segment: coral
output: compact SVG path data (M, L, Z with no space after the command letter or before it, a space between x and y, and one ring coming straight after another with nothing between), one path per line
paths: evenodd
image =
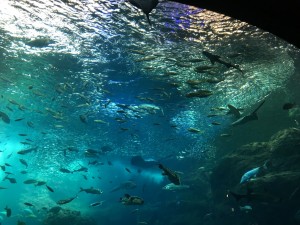
M227 224L223 221L228 221L228 224L232 224L252 223L248 217L244 217L239 216L240 220L236 223L234 215L240 215L239 206L243 204L250 204L253 208L253 213L256 219L259 224L271 224L275 225L281 223L283 219L287 221L286 224L292 224L293 216L291 213L297 211L298 203L300 196L300 130L295 128L291 128L280 131L272 136L268 142L257 142L245 145L225 155L216 165L211 174L211 184L213 200L215 203L215 223ZM268 168L263 170L256 177L245 184L240 184L241 176L246 172L257 167L263 167L264 163ZM247 197L237 201L229 194L229 190ZM222 215L223 220L219 220L217 215Z
M43 222L44 225L96 225L97 223L92 219L81 215L80 211L77 211L65 209L60 209L59 211L55 210L52 211L50 210L47 215Z

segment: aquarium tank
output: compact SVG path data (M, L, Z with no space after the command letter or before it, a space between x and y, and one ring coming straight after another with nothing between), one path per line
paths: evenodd
M208 10L173 2L151 0L147 2L138 0L1 0L0 9L0 225L232 225L300 225L300 52L297 47L264 30L242 21Z

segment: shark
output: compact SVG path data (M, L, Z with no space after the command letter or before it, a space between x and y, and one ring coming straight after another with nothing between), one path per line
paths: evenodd
M226 113L229 114L233 114L236 118L240 118L241 116L240 110L242 110L242 109L234 107L233 105L229 104L227 105L229 109L230 110Z
M213 65L214 65L216 61L217 62L221 64L222 64L228 68L232 68L231 67L236 69L242 73L243 73L243 72L239 66L239 65L231 63L232 62L228 62L222 59L221 56L214 54L211 53L207 51L202 51L202 54L208 58Z
M114 192L120 190L128 190L136 188L137 185L132 181L128 181L124 182L113 188L110 192Z
M235 199L238 202L242 201L242 199L246 200L246 202L253 202L266 203L277 203L281 202L282 199L279 197L275 196L271 194L266 191L262 192L255 192L252 190L248 188L246 194L241 194L230 191L229 192Z
M257 112L262 106L265 102L265 100L263 100L254 111L249 114L246 115L240 118L232 123L230 124L233 126L241 125L254 120L258 120L258 117Z
M151 22L149 18L149 15L152 10L158 5L158 0L128 0L129 2L130 3L136 7L142 10L145 15L146 15L147 19L148 22L151 27Z

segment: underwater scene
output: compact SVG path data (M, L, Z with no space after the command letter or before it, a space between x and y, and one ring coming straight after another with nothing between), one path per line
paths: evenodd
M128 0L1 0L0 7L0 225L240 225L300 225L300 50L272 34L244 22L211 11L173 2Z

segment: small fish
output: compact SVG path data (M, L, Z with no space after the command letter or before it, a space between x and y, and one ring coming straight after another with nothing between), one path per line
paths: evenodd
M219 137L230 137L232 135L227 133L223 133L219 135L221 136Z
M101 202L95 202L90 204L90 207L95 207L99 206L103 204L103 201L99 201Z
M128 173L132 173L130 169L126 168L125 169Z
M27 124L29 127L34 128L34 123L30 121L28 121Z
M107 124L109 125L109 123L99 119L97 119L93 121L96 123Z
M26 180L22 183L27 184L32 184L37 183L37 180L33 179L30 179Z
M26 154L30 153L34 151L37 151L38 147L34 147L32 148L31 148L23 150L18 151L17 154L25 155Z
M8 217L10 217L12 213L12 211L9 207L8 209L8 206L5 207L6 215Z
M23 159L19 159L19 160L22 164L26 166L27 169L28 165L27 162Z
M196 128L191 128L193 127L189 128L188 127L188 131L192 133L203 133L203 131Z
M47 183L44 181L36 181L38 182L34 185L37 186L41 186Z
M61 205L66 204L72 201L78 197L77 195L75 196L67 199L63 199L56 202L57 204Z
M10 119L7 114L1 111L0 112L0 117L2 120L4 122L8 124L10 123Z
M60 168L59 171L63 173L73 173L73 172L65 168Z
M267 160L264 164L263 166L257 167L250 170L243 174L241 178L240 183L241 184L248 182L250 179L254 178L263 170L264 170L268 169L267 164L268 166L269 160Z
M50 187L47 185L45 185L47 189L51 192L54 192L54 190Z
M26 145L31 145L31 143L27 142L22 142L24 141L20 142L21 144Z
M86 124L87 122L87 116L85 115L79 115L80 120L81 122Z
M29 207L35 206L32 204L27 202L23 203L27 206L31 206Z
M14 178L12 178L8 177L8 175L2 180L9 180L10 183L17 183L16 179Z
M22 136L27 136L27 134L20 133L17 135Z
M248 213L250 211L252 211L252 207L250 205L246 205L244 206L239 206L240 210L245 212Z
M13 152L11 152L8 156L7 154L7 159L8 159L12 156Z
M20 171L21 174L27 174L28 172L24 170Z
M19 118L17 119L13 120L16 122L26 119L24 118Z
M0 190L7 189L6 187L1 187L0 185Z
M191 98L195 97L204 98L209 96L213 94L212 92L208 90L204 90L200 89L201 90L196 90L192 92L190 92L185 95L187 98Z

